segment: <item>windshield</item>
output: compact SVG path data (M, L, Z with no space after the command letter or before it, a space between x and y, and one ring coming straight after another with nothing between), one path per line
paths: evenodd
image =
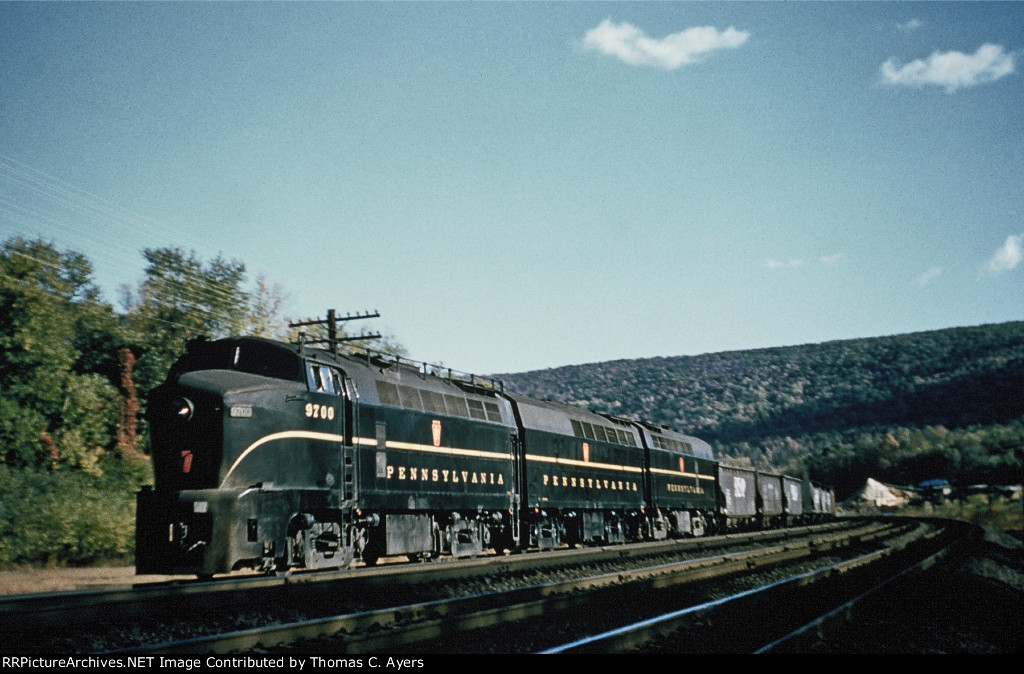
M215 369L232 370L292 381L304 381L302 361L298 355L285 348L271 344L225 340L216 342L194 343L190 344L188 351L172 368L171 377L175 379L188 372Z

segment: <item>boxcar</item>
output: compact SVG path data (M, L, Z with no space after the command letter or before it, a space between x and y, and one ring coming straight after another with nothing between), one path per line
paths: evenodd
M720 521L725 530L753 528L756 524L758 512L757 505L756 472L752 469L735 467L720 463L719 467L720 495Z
M784 510L782 476L763 472L758 470L756 474L758 503L759 523L760 528L770 528L782 525Z
M783 489L783 497L785 524L795 524L799 523L803 520L804 512L804 486L803 481L797 478L785 475L782 477Z

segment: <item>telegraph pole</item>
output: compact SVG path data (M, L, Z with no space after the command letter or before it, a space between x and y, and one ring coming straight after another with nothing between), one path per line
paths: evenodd
M363 334L356 336L338 337L338 323L347 321L368 319L381 317L378 311L352 314L339 317L334 309L328 309L327 319L312 319L304 321L289 323L289 328L296 328L310 326L322 326L326 327L328 335L326 339L311 340L307 342L303 339L303 343L314 344L326 344L330 351L337 354L338 344L342 342L381 338L381 334L377 333L369 334Z

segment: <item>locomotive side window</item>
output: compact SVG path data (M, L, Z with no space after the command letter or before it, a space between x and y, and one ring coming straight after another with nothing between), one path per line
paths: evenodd
M440 414L445 414L445 408L442 394L433 391L425 390L420 391L425 411Z
M501 423L501 416L499 407L496 403L489 401L480 401L473 399L466 399L469 410L469 415L471 418L484 420Z
M575 436L577 437L628 446L636 446L634 436L626 431L619 429L592 424L575 419L571 419L570 422ZM655 440L656 446L658 439L656 435Z
M408 386L400 385L398 388L401 401L403 408L422 411L423 407L420 398L418 389Z
M400 401L397 386L391 383L380 381L376 382L379 398L383 404L394 406L400 406Z
M483 404L479 401L472 399L467 400L471 417L477 419L486 419L486 414L484 410Z
M498 423L502 422L501 410L497 403L489 400L484 401L403 385L399 385L377 380L376 385L381 404L437 414L484 420Z
M445 401L449 414L456 416L469 417L469 412L467 406L466 399L459 396L444 394Z
M691 443L680 441L673 438L669 438L658 435L652 435L654 442L656 448L675 451L686 454L693 454L693 447Z
M324 386L319 369L314 363L307 363L307 383L310 391L317 392L323 392Z

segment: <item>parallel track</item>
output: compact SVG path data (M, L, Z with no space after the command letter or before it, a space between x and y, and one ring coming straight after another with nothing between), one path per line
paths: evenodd
M36 632L99 621L114 622L175 613L188 607L201 598L204 606L211 612L221 606L236 610L240 606L274 603L294 594L299 601L308 593L311 603L326 595L374 593L396 584L440 583L471 576L533 571L581 563L594 564L633 557L695 553L748 543L765 545L803 535L812 528L797 528L655 543L555 551L537 554L483 557L463 560L443 560L439 562L362 567L333 572L295 573L285 576L249 576L208 581L181 581L148 584L115 589L16 595L0 598L0 626L17 625L26 631ZM845 528L855 526L851 521L840 521L816 529Z
M692 644L699 644L698 650L717 653L767 653L785 649L796 640L816 630L851 619L859 603L876 592L912 574L925 571L949 556L956 556L964 552L977 534L968 524L944 522L939 529L923 523L918 530L890 541L885 549L714 600L680 609L547 649L544 653L614 653L641 651L647 653L672 653L692 651Z
M26 643L23 636L97 622L159 621L197 615L196 605L202 603L202 614L258 612L270 605L278 607L277 615L253 620L275 620L283 624L247 629L213 623L203 629L214 634L179 632L134 636L114 649L124 653L277 652L371 653L376 652L476 652L491 649L488 634L520 632L519 626L562 615L617 614L608 607L646 604L649 597L667 598L722 584L724 578L749 578L765 569L811 563L832 568L817 576L848 576L847 565L866 567L876 576L878 569L882 539L906 535L911 522L870 523L849 521L823 526L632 546L624 546L358 570L334 574L298 574L284 578L249 578L235 581L137 588L133 590L19 597L0 601L0 617L5 625L20 624L19 635L4 635L6 643ZM588 635L575 633L564 640L541 645L498 642L499 653L554 649ZM812 582L811 575L760 593L770 593L776 605ZM300 619L301 606L344 609L337 615ZM109 650L110 640L78 640L88 651ZM569 648L618 652L629 648L619 645L597 647L593 642ZM840 557L862 557L860 562L837 566ZM437 590L447 589L462 596L437 598ZM917 525L916 532L938 531L934 525ZM52 648L54 643L43 638L39 648ZM728 553L743 546L757 548ZM422 593L432 587L435 596ZM368 602L350 601L363 596Z

